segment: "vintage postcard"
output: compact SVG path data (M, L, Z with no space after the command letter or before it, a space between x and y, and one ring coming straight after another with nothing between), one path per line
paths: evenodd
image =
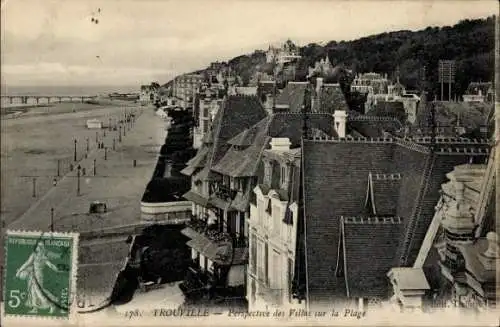
M305 0L46 0L1 0L1 139L0 326L154 326L176 325L377 326L499 326L500 262L498 174L500 170L499 3L494 0L351 1Z

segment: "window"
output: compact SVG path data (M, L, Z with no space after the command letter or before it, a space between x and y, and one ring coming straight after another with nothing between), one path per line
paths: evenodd
M269 285L269 252L268 245L269 244L265 243L264 250L264 280L265 284Z
M237 178L236 181L236 186L237 190L242 191L244 191L246 184L246 179L244 178Z
M265 281L265 269L264 271L265 261L264 244L262 241L258 241L257 256L257 276L259 280L264 281Z
M272 166L271 162L268 161L264 161L264 184L270 184L271 182Z
M288 288L288 293L289 301L291 301L292 289L293 270L294 268L292 259L288 258L287 263L287 277L286 284Z
M251 235L251 239L250 250L251 248L250 257L250 270L253 275L257 274L256 273L256 269L257 253L257 238L255 234L253 234Z
M206 121L202 120L202 129L204 134L208 133L209 130L209 126L208 121Z
M281 218L281 211L279 206L277 205L273 205L272 208L272 224L273 232L278 234L279 235L280 234Z
M257 202L258 215L257 222L260 225L263 220L265 212L265 204L263 200L259 199Z
M292 226L290 225L284 225L286 226L287 234L287 242L290 247L292 244Z
M203 117L205 118L209 116L209 102L205 100L204 102L203 109Z
M281 272L280 257L279 252L273 249L272 254L272 260L271 264L272 270L270 276L270 287L273 289L281 289L280 280L281 282Z
M280 184L283 189L287 188L287 184L288 178L287 173L288 175L288 170L286 166L285 165L281 165L280 178Z

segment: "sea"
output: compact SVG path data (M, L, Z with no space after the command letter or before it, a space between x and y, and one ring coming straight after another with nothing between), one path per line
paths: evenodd
M68 86L68 85L55 86L49 85L25 86L12 86L3 84L1 87L1 95L36 95L59 96L68 96L66 95L79 96L104 95L115 92L122 93L138 93L140 90L140 85L85 85L78 86L72 85Z
M68 86L68 85L57 86L49 85L25 86L11 86L3 84L1 86L1 106L4 107L11 105L9 99L3 97L4 95L13 96L25 95L30 96L38 96L36 95L45 96L104 96L113 92L122 93L140 93L140 85L83 85L79 86L73 85ZM20 103L21 99L14 99L14 105ZM29 99L29 103L33 103L35 99Z

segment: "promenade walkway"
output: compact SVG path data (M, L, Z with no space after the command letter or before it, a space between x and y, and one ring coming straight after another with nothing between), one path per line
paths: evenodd
M110 294L117 274L124 266L129 247L123 235L100 239L100 231L140 222L140 202L147 183L151 178L157 162L160 148L164 143L166 135L165 122L155 114L153 108L140 108L135 111L135 124L124 124L120 143L117 131L101 130L99 138L108 150L95 148L88 153L86 158L77 163L85 170L85 175L77 178L77 168L61 178L56 186L52 188L35 203L20 217L6 227L11 230L50 231L53 223L53 230L57 232L73 231L86 233L93 232L93 239L81 239L79 258L78 288L80 292L85 290L85 296L96 305ZM106 203L108 212L101 214L89 214L89 207L92 201L100 201ZM113 139L115 139L115 150L113 150ZM51 208L54 214L51 220ZM78 178L80 185L78 193Z

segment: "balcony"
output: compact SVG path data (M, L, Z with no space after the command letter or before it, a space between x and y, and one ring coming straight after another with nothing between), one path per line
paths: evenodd
M186 225L191 228L195 231L207 237L211 241L217 243L221 243L232 242L232 237L229 233L223 232L219 232L217 224L208 224L205 220L199 219L196 217L192 216L190 220Z
M237 190L233 190L228 187L224 185L219 184L214 186L213 193L215 196L225 201L234 199L235 195L237 194Z

